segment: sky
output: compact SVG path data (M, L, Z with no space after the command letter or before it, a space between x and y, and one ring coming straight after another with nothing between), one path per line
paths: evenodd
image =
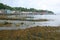
M19 7L32 8L39 9L48 10L52 11L56 13L60 13L60 0L0 0L0 3L3 3L10 6L15 7Z

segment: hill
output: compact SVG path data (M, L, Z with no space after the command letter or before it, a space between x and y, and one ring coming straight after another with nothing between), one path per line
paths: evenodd
M54 14L54 12L47 10L38 10L33 8L27 9L29 8L17 7L11 7L2 3L0 3L0 9L6 9L11 10L15 10L27 12L46 12Z

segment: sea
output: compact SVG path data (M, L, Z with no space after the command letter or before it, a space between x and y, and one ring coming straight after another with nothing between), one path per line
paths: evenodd
M32 27L41 26L41 27L45 26L49 27L48 26L52 27L56 27L60 26L60 15L26 15L28 17L25 19L34 20L47 19L49 21L28 21L24 20L26 21L20 20L0 20L0 23L6 21L12 23L12 26L10 27L0 27L0 30L15 30L20 29L24 29ZM19 26L18 27L15 25L18 25L19 24ZM20 15L23 16L24 16L24 15ZM22 24L19 23L24 23ZM31 18L30 19L30 17L31 17Z

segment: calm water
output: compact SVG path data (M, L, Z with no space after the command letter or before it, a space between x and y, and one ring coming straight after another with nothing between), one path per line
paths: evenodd
M17 29L21 28L22 29L31 27L36 26L60 26L60 15L29 15L27 16L31 16L35 18L28 18L26 18L31 20L32 19L34 20L37 19L37 20L40 19L48 19L50 21L22 21L18 20L20 21L16 20L11 21L13 20L9 20L7 21L13 23L12 27L0 27L0 31L2 29ZM0 22L3 22L8 20L0 20ZM16 24L19 24L19 27L16 27ZM21 25L20 23L25 23Z
M47 19L51 21L49 21L37 22L34 24L39 25L41 24L41 26L60 26L60 17L59 19L60 15L35 15L35 17L34 15L35 19Z

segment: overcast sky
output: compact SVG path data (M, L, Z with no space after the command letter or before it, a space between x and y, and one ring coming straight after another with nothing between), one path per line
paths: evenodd
M0 0L0 3L3 3L13 7L19 7L32 8L39 9L48 10L52 11L56 13L60 13L60 0Z

